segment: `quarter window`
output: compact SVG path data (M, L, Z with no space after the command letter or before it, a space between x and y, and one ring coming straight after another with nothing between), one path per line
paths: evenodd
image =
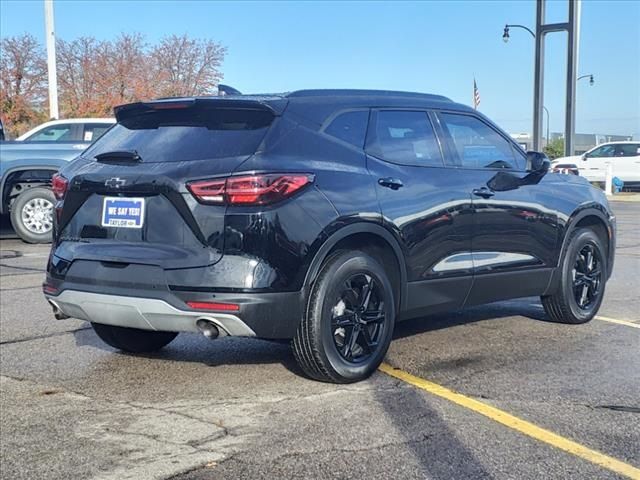
M113 124L85 124L84 129L82 141L87 142L91 142L95 141L107 131Z
M640 156L640 144L618 144L615 155L618 157L633 157Z
M357 147L361 149L364 145L369 113L368 110L363 110L359 111L352 111L343 113L337 116L329 125L325 130L325 133Z
M469 168L521 168L515 156L510 142L489 126L477 118L467 115L444 113L440 115L443 126L447 131L455 149L453 158L447 158L446 163L450 165Z
M378 111L377 117L374 142L369 150L371 154L390 162L407 165L426 166L443 166L440 152L433 128L426 112L414 111Z

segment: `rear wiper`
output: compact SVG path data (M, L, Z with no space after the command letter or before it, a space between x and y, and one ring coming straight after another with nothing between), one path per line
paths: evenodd
M116 151L104 152L99 154L94 157L98 162L105 163L109 162L138 163L142 161L140 155L134 150L124 150L120 151Z

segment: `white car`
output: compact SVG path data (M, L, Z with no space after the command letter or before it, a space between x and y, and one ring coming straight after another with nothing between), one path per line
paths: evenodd
M115 123L115 118L78 118L72 119L56 120L44 123L27 132L16 139L16 141L43 141L66 142L93 142Z
M605 182L608 165L611 164L613 177L617 177L624 182L625 187L640 187L640 142L634 141L604 143L593 148L582 155L559 158L552 162L551 167L562 164L574 164L578 167L579 175L584 177L591 182Z

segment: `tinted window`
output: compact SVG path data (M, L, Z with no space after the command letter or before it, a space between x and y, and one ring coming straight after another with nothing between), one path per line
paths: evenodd
M631 157L640 156L640 144L619 144L617 146L615 155L623 157Z
M379 111L377 114L375 134L375 141L369 150L374 155L391 162L408 165L429 166L442 166L442 159L438 144L430 121L426 112L404 111Z
M128 117L117 124L88 149L83 156L90 158L101 153L120 150L136 150L144 163L200 160L226 157L251 155L255 152L263 138L273 118L271 112L259 110L237 110L202 108L189 108L180 110L161 110Z
M369 111L352 111L340 114L335 118L325 130L325 133L351 144L361 149L364 144L368 120Z
M588 158L602 158L613 157L615 152L615 145L604 145L597 148L590 152L585 155Z
M30 136L25 140L32 141L78 141L72 136L73 130L73 124L61 124L59 125L49 126Z
M103 135L113 124L85 124L84 128L82 141L91 142L95 141Z
M447 158L447 164L471 168L519 168L518 161L514 155L511 143L482 121L473 116L443 113L441 119L444 126L453 142L457 158Z

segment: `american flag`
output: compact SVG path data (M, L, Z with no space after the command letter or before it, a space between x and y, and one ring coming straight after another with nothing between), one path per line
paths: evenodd
M473 103L474 109L477 109L480 103L480 96L476 81L474 77L473 92Z

